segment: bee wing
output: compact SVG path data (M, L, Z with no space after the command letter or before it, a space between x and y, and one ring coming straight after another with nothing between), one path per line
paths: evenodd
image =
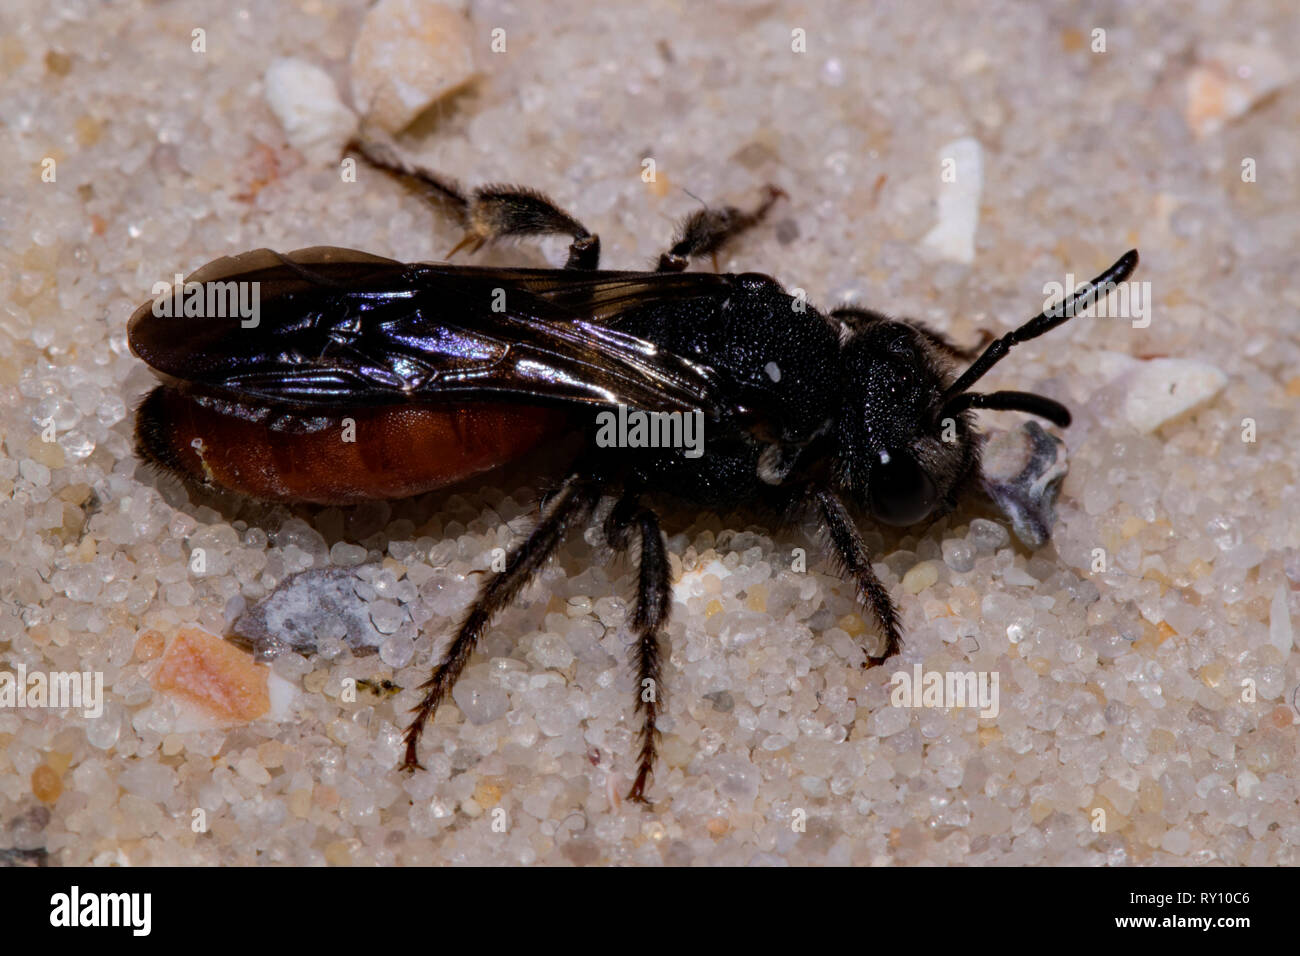
M617 321L628 309L725 293L728 277L704 274L664 275L629 272L577 273L410 264L334 247L315 247L283 255L263 249L208 264L187 278L179 295L173 289L137 309L127 330L133 351L165 377L256 401L305 406L450 401L478 398L684 411L715 407L719 384L710 369L617 329Z

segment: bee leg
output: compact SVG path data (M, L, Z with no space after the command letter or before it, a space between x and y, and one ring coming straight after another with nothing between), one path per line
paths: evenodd
M455 180L406 162L384 143L355 140L349 146L372 165L392 175L466 229L466 235L448 254L448 259L463 247L475 252L484 245L501 238L560 234L572 236L566 268L588 270L598 268L600 251L599 238L542 193L525 187L506 185L485 185L467 194Z
M348 145L348 150L357 153L369 164L391 175L409 189L461 225L467 225L470 202L462 188L454 179L406 162L388 144L377 141L354 139Z
M716 272L716 252L729 241L761 221L775 202L786 195L779 187L768 185L765 189L766 195L763 201L751 211L745 211L733 206L727 206L717 209L703 209L689 215L679 224L674 242L669 251L662 254L656 272L684 272L692 258L705 255L713 255Z
M877 665L898 653L902 643L897 611L887 590L872 569L870 556L842 500L832 490L820 488L814 490L813 495L833 551L846 572L854 579L861 600L870 607L886 638L884 651L879 657L868 655L867 666Z
M545 507L537 525L526 540L512 550L507 559L505 570L493 576L482 585L441 663L436 666L429 680L419 687L425 695L412 712L416 715L405 731L405 755L401 769L409 771L419 768L418 745L425 726L458 679L479 640L495 615L511 602L564 540L566 535L588 519L601 494L600 488L576 472L569 476Z
M658 519L653 512L640 506L635 496L625 496L615 505L606 522L606 536L613 548L622 551L627 549L631 530L637 529L640 545L638 572L637 599L631 622L635 640L635 664L637 679L637 698L635 709L642 716L641 743L637 775L626 799L643 804L649 803L645 793L656 762L659 733L657 721L664 704L659 633L669 617L671 596L670 569L666 549Z
M526 187L510 185L487 185L474 190L469 211L469 237L475 244L475 248L500 238L552 234L564 234L572 237L565 269L590 270L598 268L600 252L599 237L591 233L577 220L561 209L543 193Z

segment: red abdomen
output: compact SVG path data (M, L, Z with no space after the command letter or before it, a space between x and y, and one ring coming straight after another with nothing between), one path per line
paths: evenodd
M315 415L277 411L161 386L150 393L139 408L136 429L137 447L143 457L188 479L217 485L255 498L274 501L346 504L369 499L401 498L442 487L513 460L562 428L566 417L555 409L481 402L442 406L385 405Z

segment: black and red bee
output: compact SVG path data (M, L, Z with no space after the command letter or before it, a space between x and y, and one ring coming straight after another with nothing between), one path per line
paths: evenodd
M220 292L234 284L256 284L261 309L254 323L239 317L165 318L148 302L129 321L129 344L164 380L139 407L136 429L139 454L185 479L271 501L336 503L419 494L514 459L557 429L580 429L587 438L567 473L544 499L536 526L481 589L428 682L405 735L404 769L417 769L421 733L458 678L494 615L512 600L571 532L583 528L607 497L604 536L617 552L636 547L638 586L630 621L641 731L638 769L628 799L644 802L655 759L663 692L659 635L671 608L669 564L658 518L645 499L665 493L704 508L748 506L785 518L815 515L835 556L884 632L883 661L902 646L897 614L850 515L857 508L884 524L908 526L950 508L979 474L979 446L971 409L1017 409L1068 426L1069 410L1045 396L1015 391L973 392L969 389L1013 347L1056 328L1134 270L1139 257L1132 250L1060 306L1035 317L974 355L920 324L853 307L820 313L764 274L685 273L690 259L711 253L760 220L781 191L772 188L756 210L706 209L688 217L655 272L598 271L599 239L538 192L518 187L484 187L469 194L438 174L403 164L387 147L357 143L356 151L458 217L473 248L501 238L553 234L573 237L565 269L506 269L400 262L346 249L318 247L283 255L265 249L215 261L188 278L188 284ZM673 448L606 447L595 440L597 412L623 409L704 415L704 454ZM957 360L974 360L958 375Z

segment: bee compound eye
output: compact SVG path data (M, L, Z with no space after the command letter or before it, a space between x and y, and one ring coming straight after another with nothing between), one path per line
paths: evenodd
M895 526L907 526L920 522L932 512L938 501L938 492L932 479L916 460L906 452L882 451L876 464L872 469L869 488L869 499L873 515L883 523Z

